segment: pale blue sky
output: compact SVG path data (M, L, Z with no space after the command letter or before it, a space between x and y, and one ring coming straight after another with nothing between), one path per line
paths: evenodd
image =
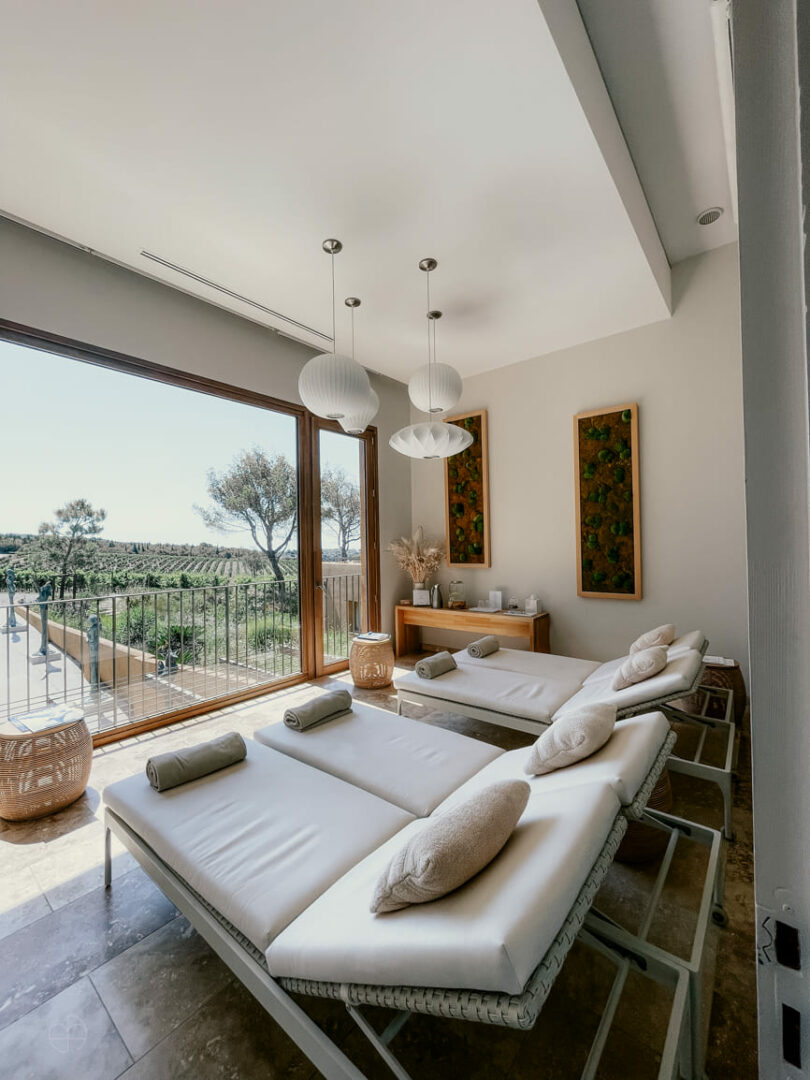
M218 471L228 466L239 451L256 445L267 453L281 452L294 462L296 454L295 418L0 341L0 390L3 404L0 422L0 532L32 533L64 503L79 496L108 511L103 536L112 540L181 543L210 542L252 547L249 532L222 534L206 528L192 504L207 504L206 477L209 467ZM349 475L358 479L358 442L351 438L331 435L322 437L323 463L344 467ZM336 543L330 529L324 529L323 543L329 547Z

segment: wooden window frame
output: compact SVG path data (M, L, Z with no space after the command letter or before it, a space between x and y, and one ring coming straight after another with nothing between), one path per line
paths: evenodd
M301 673L265 686L253 687L94 735L93 744L97 746L168 725L230 705L302 683L316 677L316 633L320 630L319 606L315 602L315 560L314 511L320 496L318 478L316 441L319 430L332 430L345 434L336 422L318 419L302 405L193 373L0 318L0 339L12 343L123 373L292 416L297 419L297 449L299 516L299 588L301 600ZM380 629L380 581L377 428L372 426L357 438L365 441L363 488L366 511L364 518L368 607L369 629ZM348 668L347 660L331 666L326 674ZM307 596L311 607L305 611Z

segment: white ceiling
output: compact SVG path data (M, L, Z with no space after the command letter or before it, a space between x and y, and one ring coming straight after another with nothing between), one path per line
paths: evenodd
M579 7L670 263L737 240L737 230L733 219L725 155L710 11L713 0L579 0ZM724 207L724 216L711 226L697 225L698 213L713 206Z
M438 332L438 355L468 375L668 317L668 267L573 0L357 0L254 3L249 0L143 0L130 6L83 0L56 6L48 0L0 1L4 42L0 87L0 137L6 152L0 174L0 210L322 348L325 341L142 257L143 249L328 334L331 330L329 265L320 241L334 235L346 245L337 260L338 347L348 348L348 313L339 300L353 294L363 298L357 321L357 358L371 368L404 380L425 359L424 278L416 263L427 254L440 260L432 279L433 303L446 313Z

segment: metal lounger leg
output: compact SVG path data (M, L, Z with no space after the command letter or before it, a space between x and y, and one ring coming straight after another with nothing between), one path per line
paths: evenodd
M172 901L254 997L296 1044L302 1052L327 1080L365 1080L364 1075L307 1014L232 936L188 888L129 828L107 809L104 823L118 836L163 893Z
M112 871L111 864L111 830L108 824L105 829L104 854L104 883L106 889L111 886Z
M602 1017L580 1080L594 1080L627 975L632 967L659 983L673 988L673 1000L657 1080L676 1080L678 1074L686 1080L701 1080L693 1055L693 1044L691 1038L691 1015L689 1009L689 980L687 971L660 950L656 954L644 953L634 948L632 936L610 924L606 924L588 916L585 927L580 931L579 938L586 944L611 960L618 968Z
M386 1030L380 1036L375 1030L357 1006L347 1003L347 1010L355 1022L394 1075L399 1080L413 1080L390 1050L387 1045L399 1030L410 1015L407 1011L399 1012Z

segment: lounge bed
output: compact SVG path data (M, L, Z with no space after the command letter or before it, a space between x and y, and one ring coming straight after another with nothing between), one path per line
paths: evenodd
M431 679L421 678L413 671L395 677L399 711L404 702L448 710L497 725L537 734L557 719L586 705L604 703L615 705L621 718L660 708L671 720L699 727L701 733L693 758L671 757L668 768L716 783L724 799L724 835L733 840L731 816L733 771L736 764L736 728L732 718L730 693L725 696L725 716L719 718L682 711L671 703L691 695L700 688L708 642L699 630L679 636L667 649L667 666L652 678L617 691L610 686L616 671L628 657L624 656L604 663L563 656L503 648L481 659L473 659L465 649L453 654L458 668ZM725 738L722 766L709 765L703 759L706 731L720 728ZM711 693L724 694L714 688Z
M700 1077L699 976L705 923L721 902L719 834L698 828L697 838L711 849L693 953L688 961L679 960L589 910L631 817L646 819L676 836L694 828L664 815L650 816L643 806L675 740L660 713L621 722L597 755L557 773L529 778L529 802L512 837L496 859L467 884L440 899L378 917L369 912L369 896L377 877L395 851L439 814L498 779L521 776L527 750L507 753L467 737L357 704L349 715L300 733L276 725L258 730L243 762L166 792L156 792L140 774L105 789L106 865L109 886L109 832L115 832L150 875L326 1077L359 1080L362 1074L289 996L289 992L340 999L399 1080L408 1077L387 1046L410 1013L419 1012L524 1028L532 1027L575 936L615 961L618 976L583 1077L593 1077L626 973L633 967L672 988L672 1011L658 1077ZM369 1003L398 1010L383 1034L374 1031L361 1008Z

